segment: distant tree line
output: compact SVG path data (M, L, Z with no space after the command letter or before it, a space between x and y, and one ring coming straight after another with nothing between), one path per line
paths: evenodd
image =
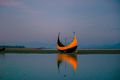
M0 45L0 48L25 48L25 46L20 46L16 45L16 46L4 45Z

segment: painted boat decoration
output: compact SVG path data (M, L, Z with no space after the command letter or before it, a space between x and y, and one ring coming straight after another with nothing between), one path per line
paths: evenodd
M65 45L61 43L59 38L60 34L59 32L58 36L57 45L57 50L59 50L61 52L70 53L74 52L77 48L77 39L74 31L74 37L72 42L67 45Z
M57 62L58 68L59 73L60 71L60 69L59 69L63 61L64 62L65 62L71 65L75 73L76 71L78 62L77 59L77 55L75 54L58 54ZM65 65L65 67L66 67L66 66Z

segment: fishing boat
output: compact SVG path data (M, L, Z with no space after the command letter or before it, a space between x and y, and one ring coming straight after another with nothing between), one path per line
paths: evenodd
M4 51L6 49L4 48L0 48L0 51Z
M68 43L70 44L65 45L61 43L59 38L60 34L60 32L58 35L57 46L56 46L58 51L65 53L70 53L74 52L77 48L77 39L74 31L74 37L72 41L73 42Z

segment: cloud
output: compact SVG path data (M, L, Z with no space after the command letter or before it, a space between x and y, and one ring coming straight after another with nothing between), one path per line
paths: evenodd
M33 14L42 13L40 11L34 10L27 5L22 1L18 0L0 0L0 6L10 8L8 9L13 9L13 8L19 11L31 14Z
M0 0L0 6L7 7L16 7L21 5L21 2L14 0Z

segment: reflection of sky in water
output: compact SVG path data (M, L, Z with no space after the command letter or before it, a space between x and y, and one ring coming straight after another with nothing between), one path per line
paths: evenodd
M0 55L0 80L63 80L64 78L63 76L65 72L64 66L64 62L63 65L61 67L61 72L59 75L57 65L56 59L57 61L57 55L55 54L5 54L5 57L4 55ZM79 55L77 56L78 64L77 70L75 74L71 66L70 65L66 65L67 67L66 71L68 71L65 73L69 75L65 78L68 80L119 80L120 78L119 76L120 72L120 55L118 54L112 55L114 54L109 54L111 55Z
M115 54L117 55L109 54L111 55L80 55L78 59L79 65L78 63L78 68L79 68L77 72L77 77L79 73L80 77L76 79L87 80L119 80L120 78L119 73L120 75L120 62L119 64L120 60L120 55L118 54L119 55Z

